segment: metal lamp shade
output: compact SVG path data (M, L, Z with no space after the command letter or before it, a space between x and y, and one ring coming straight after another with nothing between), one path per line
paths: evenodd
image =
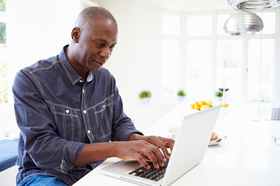
M232 35L239 35L252 34L256 32L260 32L263 28L263 22L261 18L257 15L253 13L249 12L239 12L230 16L226 21L224 25L224 29L226 33L230 33Z
M278 8L280 7L280 0L227 0L229 5L234 9L236 10L249 11L262 11L267 9L271 9Z

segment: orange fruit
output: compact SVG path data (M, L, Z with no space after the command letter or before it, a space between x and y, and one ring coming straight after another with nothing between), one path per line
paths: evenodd
M194 105L198 105L199 107L199 103L200 102L196 101L195 100Z
M200 106L199 105L195 105L195 109L198 110L200 110Z
M190 104L190 108L193 109L194 109L195 105L194 104Z
M199 105L201 106L206 105L206 102L204 101L200 101Z
M225 107L228 107L229 105L230 104L225 104ZM221 105L222 108L223 106L223 104L219 104Z

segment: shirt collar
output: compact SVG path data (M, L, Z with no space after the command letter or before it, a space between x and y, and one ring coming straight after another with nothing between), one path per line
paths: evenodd
M72 83L73 85L80 81L80 80L84 81L82 79L72 66L68 60L65 53L66 50L69 45L65 45L59 55L60 61L63 63L61 63L63 68L69 79ZM86 81L88 82L92 81L93 77L92 71L89 71Z
M87 82L91 82L93 79L93 72L91 71L90 70L87 76Z

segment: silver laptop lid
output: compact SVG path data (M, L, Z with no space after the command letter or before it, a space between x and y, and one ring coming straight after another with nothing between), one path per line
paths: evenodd
M110 165L105 167L101 169L102 173L111 176L127 181L141 185L169 185L175 181L194 167L201 162L204 157L216 122L220 108L220 106L216 106L196 113L190 114L185 116L183 120L175 141L176 141L166 171L164 178L157 182L128 174L131 171L142 165L135 160L123 160Z
M168 185L175 181L202 161L204 157L213 131L215 126L220 109L220 106L216 106L202 111L185 116L183 120L175 141L176 141L174 147L165 175L163 182L163 185Z

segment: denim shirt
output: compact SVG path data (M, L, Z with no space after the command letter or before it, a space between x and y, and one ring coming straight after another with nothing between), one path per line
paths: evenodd
M123 111L123 104L117 88L115 79L104 67L97 71L90 71L85 81L78 75L65 56L65 51L68 46L65 46L59 55L38 62L18 72L15 78L13 86L14 104L17 123L20 130L17 165L19 166L19 171L16 178L17 184L25 178L35 175L47 175L59 177L70 186L105 160L100 161L77 167L73 167L76 160L84 146L88 143L106 142L113 141L127 141L130 135L134 133L142 133L136 130L131 120Z

